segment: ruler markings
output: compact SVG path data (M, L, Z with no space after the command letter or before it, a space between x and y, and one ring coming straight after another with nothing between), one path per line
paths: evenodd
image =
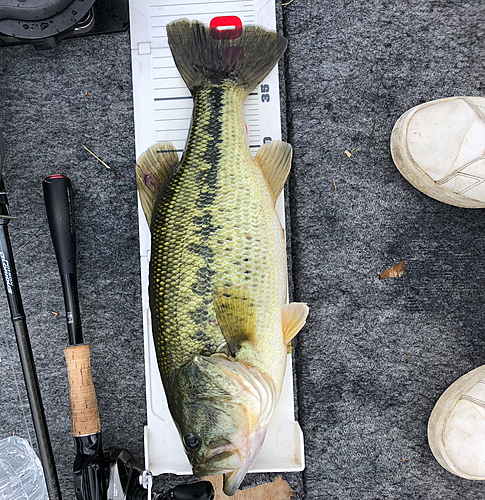
M193 108L192 106L188 107L184 107L178 106L174 108L155 108L154 111L159 112L163 112L177 110L192 110Z
M153 121L162 123L164 122L171 121L177 121L186 122L190 120L190 116L186 118L170 118L156 119ZM186 129L187 131L187 128Z
M153 77L153 80L162 80L175 79L178 77L172 76L162 76L160 77Z
M168 97L158 98L154 98L154 101L168 101L179 100L192 99L192 96L182 96L180 97Z
M184 87L178 86L176 87L160 87L156 88L155 86L154 90L180 90L184 89ZM186 88L185 89L186 91Z
M198 0L200 1L189 2L185 2L182 4L178 3L172 4L165 4L151 5L150 8L156 8L177 7L184 6L197 5L201 5L216 4L220 5L220 0L218 1L208 0L210 1ZM239 3L242 1L240 0L224 0L224 3ZM250 4L245 4L248 5Z
M187 129L185 128L172 128L168 130L164 128L159 128L154 132L187 132Z
M230 9L228 10L215 9L213 12L209 10L205 9L199 12L191 10L190 15L193 16L210 14L214 13L215 14L232 14L236 12L241 12L241 10ZM181 15L189 15L185 12L181 12L177 14L172 14L168 16L163 14L154 14L149 17L154 18L165 18L163 19L175 17L176 18ZM168 21L166 24L158 25L152 25L153 28L166 28ZM248 14L245 14L245 16L250 16L254 17L254 14L250 13L250 9L242 9L248 11Z

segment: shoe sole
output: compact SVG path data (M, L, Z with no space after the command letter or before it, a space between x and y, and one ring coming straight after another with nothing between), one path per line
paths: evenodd
M398 169L408 182L410 182L414 187L430 197L442 202L462 208L485 208L485 202L476 201L455 193L439 186L428 175L414 160L409 150L407 142L407 134L409 125L412 118L417 111L433 105L437 103L459 99L466 99L466 97L451 97L428 102L412 108L406 112L399 118L394 127L391 136L390 147L393 160Z
M456 467L448 453L444 441L444 432L449 419L455 407L462 395L466 393L480 381L485 379L485 365L473 370L464 375L448 387L438 400L431 413L428 424L428 440L430 448L437 461L448 471L460 477L472 480L485 480L485 476L481 477L468 475Z

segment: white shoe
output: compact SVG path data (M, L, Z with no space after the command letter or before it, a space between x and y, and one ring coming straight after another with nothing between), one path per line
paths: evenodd
M437 460L445 469L463 478L475 480L485 480L485 366L481 366L463 376L451 385L440 397L431 414L428 425L428 439L431 450Z
M485 208L485 97L451 97L425 103L410 109L399 118L394 127L391 137L391 151L394 162L404 177L415 187L427 195L440 201L456 206L470 208Z

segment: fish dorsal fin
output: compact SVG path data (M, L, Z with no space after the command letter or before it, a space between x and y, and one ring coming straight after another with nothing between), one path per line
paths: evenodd
M213 303L217 320L230 352L234 356L243 343L252 343L254 339L256 323L256 310L255 305L250 296L248 289L241 287L223 287L214 297Z
M307 316L309 312L308 306L304 303L293 302L286 305L281 308L283 327L283 334L285 343L289 344L291 341L302 328L305 325Z
M254 159L260 166L267 181L270 186L275 203L279 196L285 183L291 167L292 151L292 147L287 143L276 140L265 144L259 149Z
M139 158L136 165L136 176L137 186L143 210L150 228L151 220L155 202L161 190L179 161L179 157L172 143L168 142L162 142L155 144L146 150Z

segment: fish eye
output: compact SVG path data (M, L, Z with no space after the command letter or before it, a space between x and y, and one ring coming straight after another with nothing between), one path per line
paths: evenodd
M183 440L185 446L189 449L195 450L199 448L201 444L201 440L200 437L195 434L191 433L187 433L189 434L184 435Z

